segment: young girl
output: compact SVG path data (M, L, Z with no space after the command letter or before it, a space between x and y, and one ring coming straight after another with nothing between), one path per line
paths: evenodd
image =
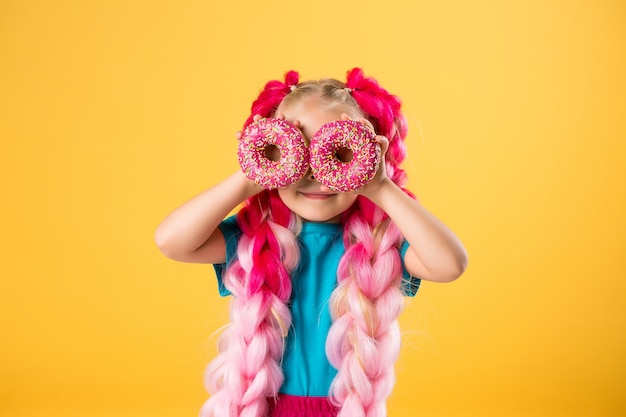
M300 180L282 188L270 190L262 188L239 171L177 208L157 227L156 239L159 249L167 256L178 261L214 264L221 295L232 295L231 323L220 339L219 354L207 368L206 385L212 395L202 409L202 417L228 417L245 416L386 417L386 401L394 385L394 364L400 349L400 332L396 320L402 309L404 295L414 296L421 279L446 283L462 275L468 261L464 247L450 230L423 207L403 188L407 178L400 165L405 156L406 121L400 111L400 100L358 69L349 70L346 83L331 79L298 83L298 73L288 71L284 81L270 81L253 104L246 126L262 118L279 118L299 129L308 142L324 124L338 120L355 120L374 131L383 156L374 178L355 192L338 192L318 182L310 169ZM244 204L236 216L224 219L240 203Z

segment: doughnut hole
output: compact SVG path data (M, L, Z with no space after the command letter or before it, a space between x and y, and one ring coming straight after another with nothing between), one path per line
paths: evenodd
M264 153L265 157L270 160L274 162L276 162L280 161L282 155L280 150L276 145L272 144L270 144L265 148Z
M341 147L336 150L334 154L336 159L343 163L347 163L351 162L354 156L353 151L350 149L346 147Z

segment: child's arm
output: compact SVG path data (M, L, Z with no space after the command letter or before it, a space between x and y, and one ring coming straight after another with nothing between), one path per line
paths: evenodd
M386 176L383 162L375 178L358 192L366 197L387 213L398 227L410 245L404 257L404 263L407 271L416 277L431 281L444 282L452 281L459 277L466 269L468 260L466 250L460 241L450 229L420 204L409 196ZM383 155L389 145L387 139L379 136L379 140L382 147Z
M363 194L387 213L398 227L410 245L404 257L404 263L407 270L411 275L427 280L441 282L447 282L455 280L465 271L467 264L467 254L462 244L450 229L416 201L410 197L388 178L381 182L375 190L371 189Z
M236 207L245 200L263 190L262 188L246 178L242 172L239 171L183 204L166 217L158 227L155 234L155 239L158 247L165 256L178 261L205 263L225 263L225 242L222 234L218 227L221 221Z

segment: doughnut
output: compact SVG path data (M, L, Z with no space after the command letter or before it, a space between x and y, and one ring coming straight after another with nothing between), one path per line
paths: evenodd
M363 123L352 120L338 120L323 125L311 140L310 153L310 165L314 176L319 182L336 191L345 192L357 190L374 178L381 160L381 150L379 145L375 140L376 134ZM352 152L352 158L347 162L342 162L338 157L336 152L346 149Z
M243 172L247 177L266 189L271 189L284 187L302 178L308 170L309 156L309 150L300 131L283 120L270 118L264 118L249 124L243 132L238 145L238 160ZM266 154L267 147L274 145L280 152L280 159L276 161L269 158Z

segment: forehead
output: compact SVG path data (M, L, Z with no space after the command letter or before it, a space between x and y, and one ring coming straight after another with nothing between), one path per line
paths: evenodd
M359 112L350 106L332 103L322 99L318 96L310 96L285 105L281 104L277 110L276 115L284 117L286 121L292 124L298 124L303 133L309 138L313 136L321 126L332 121L341 119L342 114L346 114L352 118L360 118Z

